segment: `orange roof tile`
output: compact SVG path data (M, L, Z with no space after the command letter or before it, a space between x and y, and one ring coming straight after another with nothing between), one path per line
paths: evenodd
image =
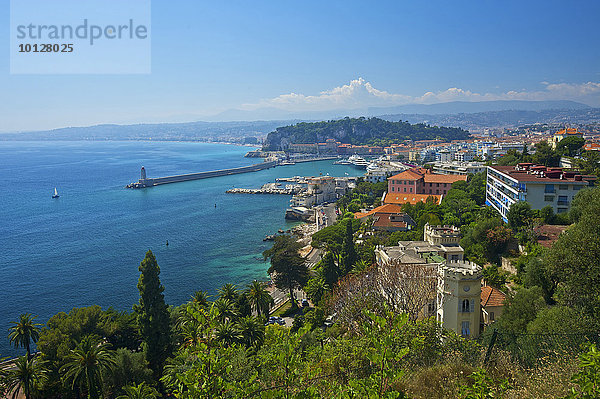
M499 290L493 287L489 286L485 286L481 288L481 306L486 307L498 307L503 306L506 298L506 294Z
M387 193L384 200L384 204L402 204L409 203L414 205L419 202L424 202L430 197L434 197L438 204L441 204L442 195L424 194L418 194L396 193Z
M389 179L412 180L418 180L424 176L427 171L427 170L423 168L416 167L407 170L391 177Z
M357 218L361 218L373 215L376 213L401 213L402 211L401 206L396 204L385 204L378 207L377 207L370 211L366 212L358 212L354 214L356 219Z
M453 183L457 181L467 181L467 175L451 175L431 174L424 174L424 183Z
M377 216L373 224L374 227L390 227L403 228L407 228L408 226L406 222L402 220L398 221L394 221L390 220L390 215L384 215L380 216Z
M573 134L578 135L583 133L579 132L577 128L568 128L556 132L555 135L561 135L565 134L570 135L568 134Z

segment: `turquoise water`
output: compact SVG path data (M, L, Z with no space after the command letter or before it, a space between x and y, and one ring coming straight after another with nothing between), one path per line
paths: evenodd
M293 226L283 218L289 202L289 196L225 194L226 189L233 187L255 188L276 178L300 175L358 175L362 172L346 165L333 165L331 160L284 166L257 172L165 185L142 190L123 189L125 185L138 179L141 165L145 166L150 177L242 166L262 161L242 157L250 148L230 145L168 142L0 142L0 285L0 355L14 354L3 334L20 313L27 312L39 315L39 321L44 322L55 313L94 304L128 311L138 300L137 281L139 264L148 248L154 252L160 265L167 303L176 305L186 301L195 290L202 289L214 293L218 287L228 282L244 285L255 279L265 279L267 266L260 255L270 244L262 242L263 236ZM50 199L55 186L59 189L60 199Z

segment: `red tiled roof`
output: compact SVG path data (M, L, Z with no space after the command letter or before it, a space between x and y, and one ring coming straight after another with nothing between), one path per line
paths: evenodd
M419 202L425 202L429 197L433 197L439 205L441 203L442 195L424 194L418 194L396 193L387 193L384 199L384 204L402 204L409 203L413 205Z
M556 132L555 135L565 135L563 134L572 135L582 135L582 133L577 130L579 129L575 128L568 128Z
M378 207L377 207L370 211L366 212L358 212L354 214L356 219L357 218L361 218L373 215L376 213L401 213L402 209L400 205L396 204L385 204Z
M504 305L504 301L506 298L506 294L499 290L493 287L489 286L485 286L481 288L481 307L499 307Z
M416 169L412 168L414 169L409 169L405 171L391 177L387 180L395 180L393 179L402 180L418 180L422 178L423 174L419 173Z
M451 184L457 181L467 181L467 175L445 175L428 173L424 175L424 183L449 183Z
M407 224L404 220L394 221L390 220L390 215L388 214L380 215L378 214L375 219L373 225L375 227L388 227L407 228Z
M537 242L544 247L549 248L557 241L561 233L566 230L568 226L554 225L542 225L534 228L534 234L535 232Z

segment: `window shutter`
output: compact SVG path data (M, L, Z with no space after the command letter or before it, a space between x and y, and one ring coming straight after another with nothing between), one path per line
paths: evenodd
M470 312L474 312L475 308L474 303L474 299L471 299L470 302Z

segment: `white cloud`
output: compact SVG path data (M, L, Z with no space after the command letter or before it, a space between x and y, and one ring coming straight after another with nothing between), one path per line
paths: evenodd
M478 93L455 87L442 91L434 92L427 92L420 96L414 96L392 93L374 88L372 84L359 77L344 85L323 91L316 95L307 95L295 93L284 94L273 98L260 100L256 103L243 104L242 108L246 110L253 110L265 107L272 107L289 111L319 111L341 109L352 109L376 106L389 106L409 104L429 104L453 101L481 101L504 100L568 100L581 101L593 105L600 105L600 83L590 82L578 84L568 83L556 83L540 82L545 88L537 91L514 90L503 93Z

